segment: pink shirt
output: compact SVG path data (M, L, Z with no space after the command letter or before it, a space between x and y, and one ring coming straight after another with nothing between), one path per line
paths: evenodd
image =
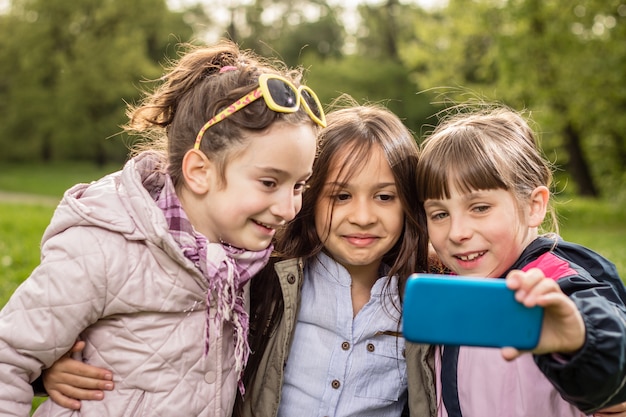
M518 417L585 417L582 412L562 399L556 390L535 364L531 354L525 354L513 361L507 362L501 356L500 349L462 346L459 351L458 368L458 383L459 401L463 417L480 417L495 416ZM441 396L441 348L437 347L435 356L436 384L438 408L438 417L448 417Z

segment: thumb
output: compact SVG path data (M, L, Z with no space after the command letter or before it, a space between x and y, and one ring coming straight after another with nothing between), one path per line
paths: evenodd
M506 361L510 361L515 359L520 356L521 356L522 352L515 348L511 347L505 347L501 349L501 354L502 356Z
M77 353L82 351L85 347L85 345L86 345L84 341L77 341L72 347L70 351L70 353Z

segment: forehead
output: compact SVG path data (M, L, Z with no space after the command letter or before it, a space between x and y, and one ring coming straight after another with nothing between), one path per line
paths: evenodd
M307 174L312 170L312 166L316 151L316 131L312 124L306 123L295 124L283 123L275 123L271 128L259 133L251 133L246 136L246 144L240 148L232 160L234 164L251 168L262 169L268 171Z
M331 183L335 182L344 183L364 182L378 183L384 180L386 182L394 182L394 178L390 166L382 149L379 145L375 144L365 151L355 149L355 147L347 147L335 153L329 165L326 182Z

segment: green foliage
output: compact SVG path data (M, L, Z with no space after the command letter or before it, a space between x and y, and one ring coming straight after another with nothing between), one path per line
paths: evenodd
M143 0L128 2L121 0L102 1L96 0L14 0L7 14L0 16L0 57L0 79L4 80L0 90L0 102L8 103L0 109L0 144L4 150L0 158L6 161L41 160L90 160L101 165L109 161L121 161L127 156L127 148L123 142L106 140L120 133L120 125L126 122L124 101L131 102L138 100L140 95L137 83L146 77L152 79L159 77L162 71L157 62L167 56L168 44L192 37L191 28L182 24L182 15L169 12L164 0ZM174 32L178 38L170 37Z
M265 56L278 57L288 65L292 67L298 65L304 59L311 56L318 60L341 56L345 35L338 13L340 9L330 7L325 1L257 0L249 4L230 9L234 17L237 9L246 17L242 24L238 24L239 20L233 19L227 29L229 37L245 48L253 49L258 53Z
M155 79L162 73L161 64L176 53L175 43L219 33L266 56L280 58L290 66L301 65L310 70L309 82L328 104L342 92L363 100L386 102L420 137L436 120L428 118L443 106L476 98L501 102L518 109L530 109L540 131L544 150L559 170L557 178L572 194L597 195L623 201L626 196L626 118L620 116L626 111L626 42L626 6L619 0L576 0L564 3L556 0L450 0L435 8L423 9L413 2L390 0L374 4L361 2L357 9L360 25L354 30L343 22L347 4L330 5L322 0L266 0L222 2L206 1L181 11L169 11L165 0L105 0L11 0L9 11L0 15L0 100L0 161L90 160L98 164L125 159L129 137L119 135L124 120L124 102L136 102L145 79ZM217 11L227 12L228 22L217 21Z
M447 99L464 102L470 97L502 102L518 109L529 108L540 129L544 151L561 170L559 177L564 182L569 179L569 190L576 194L614 196L625 184L623 170L626 160L626 122L621 114L626 105L625 73L626 49L623 41L626 28L626 7L619 1L589 0L564 3L554 0L484 0L471 2L450 0L447 7L423 14L419 24L414 26L414 35L403 47L401 55L405 64L421 77L423 87L439 91Z
M411 82L409 75L404 67L397 62L390 60L382 61L372 67L370 58L352 55L343 59L330 59L322 63L318 62L305 63L309 71L307 75L307 83L315 90L326 107L332 109L333 100L346 93L361 103L372 102L381 103L400 116L407 127L418 135L423 124L432 113L429 96L425 94L419 94L419 86Z

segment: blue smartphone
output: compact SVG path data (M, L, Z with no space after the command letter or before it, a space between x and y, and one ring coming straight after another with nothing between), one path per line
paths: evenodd
M405 339L412 342L447 345L460 345L490 347L514 347L521 350L531 350L538 344L543 318L543 308L538 306L529 308L515 300L513 291L507 288L504 279L469 277L427 274L412 274L406 283L403 307L403 332Z

